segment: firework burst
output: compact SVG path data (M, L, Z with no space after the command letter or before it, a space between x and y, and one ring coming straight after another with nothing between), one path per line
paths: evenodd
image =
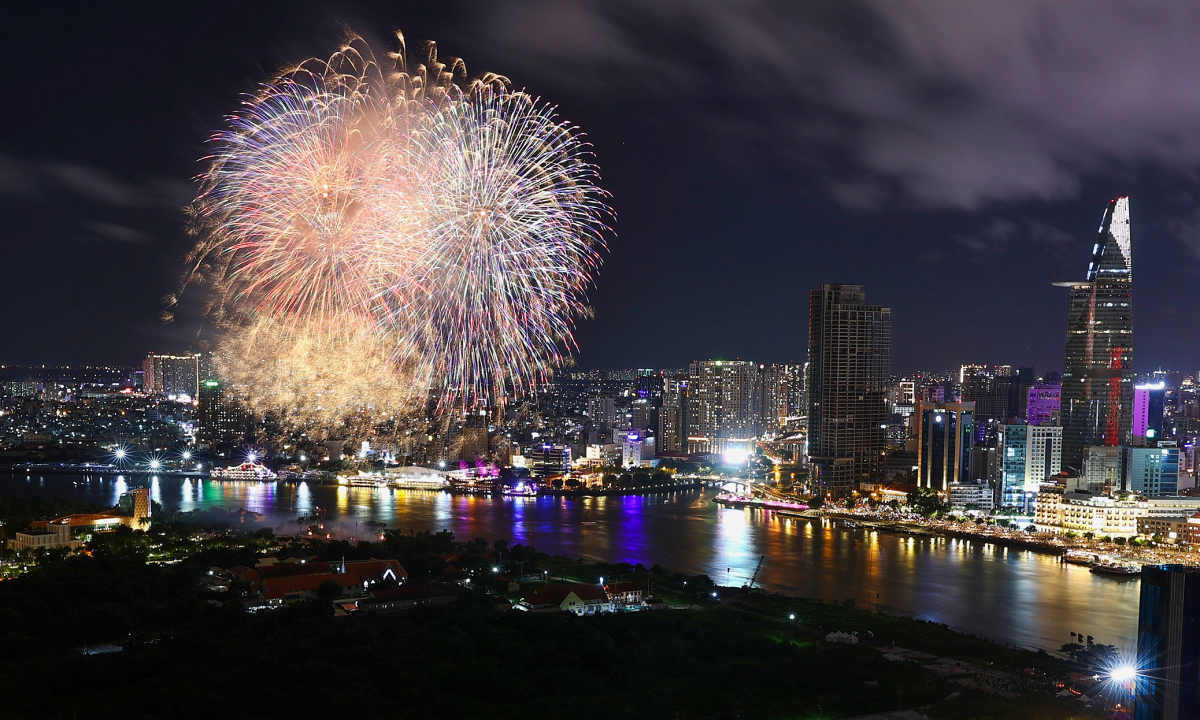
M209 289L208 315L218 329L221 366L251 403L314 422L434 402L441 410L500 406L533 388L571 358L574 322L588 312L586 292L600 263L609 212L588 147L578 129L560 120L553 107L510 87L506 79L490 74L468 82L461 62L439 63L431 45L428 60L409 72L403 45L382 64L362 39L354 38L329 60L311 60L269 82L228 119L228 127L214 138L215 150L192 213L197 240L184 283Z

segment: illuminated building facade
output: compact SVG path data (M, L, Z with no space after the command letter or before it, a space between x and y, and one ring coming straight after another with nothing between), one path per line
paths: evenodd
M1001 470L1001 505L1005 507L1015 507L1027 510L1042 483L1061 471L1062 449L1062 428L1057 426L1039 426L1021 423L1011 423L1000 426L998 447Z
M1067 335L1064 365L1061 414L1064 428L1063 465L1079 469L1087 447L1099 445L1116 446L1128 443L1130 438L1133 383L1133 344L1131 290L1131 244L1128 196L1111 200L1104 213L1085 281L1056 283L1069 289Z
M188 355L178 356L149 353L143 364L143 390L148 394L154 394L176 398L184 396L191 399L198 398L200 380L199 355Z
M949 496L950 483L969 483L973 480L971 472L971 450L973 446L974 426L974 403L939 403L923 402L918 405L916 416L918 448L917 483L920 487L937 490Z
M835 498L849 495L863 479L876 480L882 477L889 415L886 394L890 365L891 343L891 308L868 303L860 285L831 284L810 292L810 304L807 384L809 401L808 418L808 451L812 475L818 490Z
M1161 381L1156 383L1150 383L1135 385L1133 393L1132 424L1133 443L1138 444L1144 441L1152 441L1162 437L1165 402L1166 383Z

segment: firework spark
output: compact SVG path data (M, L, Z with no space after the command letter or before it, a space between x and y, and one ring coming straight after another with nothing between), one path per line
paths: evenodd
M506 79L490 74L468 82L461 62L439 63L431 46L428 61L408 71L403 45L382 64L364 41L356 37L326 61L310 60L267 84L228 119L228 127L214 138L215 150L192 214L198 239L185 283L210 289L209 317L218 328L223 371L235 377L251 402L315 422L333 422L336 417L434 401L441 410L499 406L526 393L571 359L574 322L588 313L586 293L600 264L609 213L589 148L578 129L558 119L555 108L510 87Z

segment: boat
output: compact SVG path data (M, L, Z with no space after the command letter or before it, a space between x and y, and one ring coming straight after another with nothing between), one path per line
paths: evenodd
M1067 563L1090 566L1097 562L1097 556L1095 553L1076 550L1067 550L1062 557L1063 561Z
M383 478L373 475L361 472L356 475L338 476L337 481L339 485L358 487L381 487L386 485L386 481Z
M222 468L213 468L210 472L210 478L224 480L243 480L274 481L278 479L277 474L260 463L254 462L248 460L239 465Z
M502 491L503 495L513 497L533 497L537 495L537 485L532 483L519 482L514 486L504 486Z
M1114 577L1129 578L1140 577L1141 571L1141 567L1113 562L1096 562L1091 567L1091 573L1098 574Z

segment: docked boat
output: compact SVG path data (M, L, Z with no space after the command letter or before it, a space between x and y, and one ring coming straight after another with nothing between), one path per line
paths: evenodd
M1111 562L1097 562L1091 566L1091 573L1113 577L1128 578L1140 577L1141 571L1140 567L1121 563Z
M1076 550L1068 550L1062 556L1063 562L1080 565L1089 566L1093 565L1099 560L1095 553Z
M277 474L258 462L246 461L239 465L222 468L213 468L210 472L211 479L226 480L269 481L278 480Z
M537 495L537 488L536 484L530 483L519 482L514 486L504 486L502 491L503 495L513 497L533 497Z

